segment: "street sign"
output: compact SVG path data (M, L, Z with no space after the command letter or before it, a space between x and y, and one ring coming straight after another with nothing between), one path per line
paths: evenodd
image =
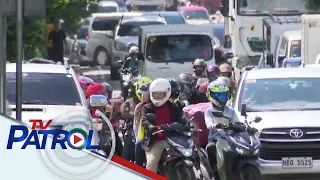
M46 0L24 0L24 16L45 16L46 10ZM2 8L2 16L7 17L12 16L16 16L17 5L17 1L15 0L0 0L0 8Z

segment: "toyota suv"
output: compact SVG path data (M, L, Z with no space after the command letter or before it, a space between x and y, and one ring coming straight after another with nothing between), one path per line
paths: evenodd
M244 72L239 84L237 92L232 103L234 113L232 117L233 121L244 121L244 117L241 114L241 108L242 104L246 104L246 112L249 119L253 119L258 116L262 118L262 122L251 124L259 131L258 135L262 145L260 152L259 162L261 166L261 171L265 179L291 179L301 179L305 180L310 179L319 179L320 175L320 122L317 118L320 114L320 68L289 68L259 69Z
M22 88L22 117L21 121L29 125L29 120L41 120L45 122L51 120L50 128L55 129L62 129L66 130L77 127L87 131L92 129L92 123L86 99L83 91L80 86L74 71L69 65L43 64L28 63L22 65ZM16 109L15 105L16 99L16 63L7 64L6 71L7 86L6 87L7 96L12 112L11 117L15 118Z
M118 70L121 66L122 65L118 63L118 59L124 61L126 56L128 55L128 52L131 46L135 45L138 46L138 41L140 33L140 27L144 26L153 25L166 25L165 20L163 17L157 16L142 16L140 17L136 17L126 18L120 21L120 22L116 27L115 29L114 40L112 47L112 53L111 57L112 57L111 65L110 70L111 68L111 79L116 80L114 79L119 79L119 75Z
M118 12L116 13L99 13L93 14L93 18L91 20L89 25L87 38L88 42L86 48L86 54L89 61L99 65L109 65L111 61L111 47L113 43L113 36L115 28L121 18L122 17L141 16L143 13L133 12L126 12L122 13Z

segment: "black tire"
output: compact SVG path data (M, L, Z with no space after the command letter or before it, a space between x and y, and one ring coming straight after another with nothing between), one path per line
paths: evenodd
M256 167L252 165L245 165L242 169L240 173L240 179L243 180L262 180L262 175L259 169Z
M177 174L177 180L195 180L196 178L195 173L193 169L193 167L185 166L178 166L176 170Z
M106 65L110 65L111 61L110 63L110 57L108 52L104 47L101 47L97 48L94 54L94 58L93 56L94 61L96 64L97 65L103 66ZM97 58L98 58L98 55L100 52L104 52L106 55L106 59L105 63L102 64L100 63L99 62Z
M120 80L120 73L117 71L119 70L111 66L110 69L110 79L113 80Z

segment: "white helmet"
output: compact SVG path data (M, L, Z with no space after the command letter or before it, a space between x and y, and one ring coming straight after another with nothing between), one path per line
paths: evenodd
M131 48L130 46L129 53L130 54L137 54L139 52L139 48L136 46L132 46Z
M167 79L161 78L157 78L159 79L156 79L151 83L149 88L150 92L150 98L153 104L158 107L161 106L166 103L169 99L171 95L171 87L170 83Z

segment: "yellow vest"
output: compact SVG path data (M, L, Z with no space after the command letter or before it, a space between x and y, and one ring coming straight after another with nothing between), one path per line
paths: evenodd
M54 28L53 24L49 23L51 24L47 24L45 27L44 32L44 39L45 37L47 47L52 47L52 42L48 40L49 35L52 30L54 30Z

